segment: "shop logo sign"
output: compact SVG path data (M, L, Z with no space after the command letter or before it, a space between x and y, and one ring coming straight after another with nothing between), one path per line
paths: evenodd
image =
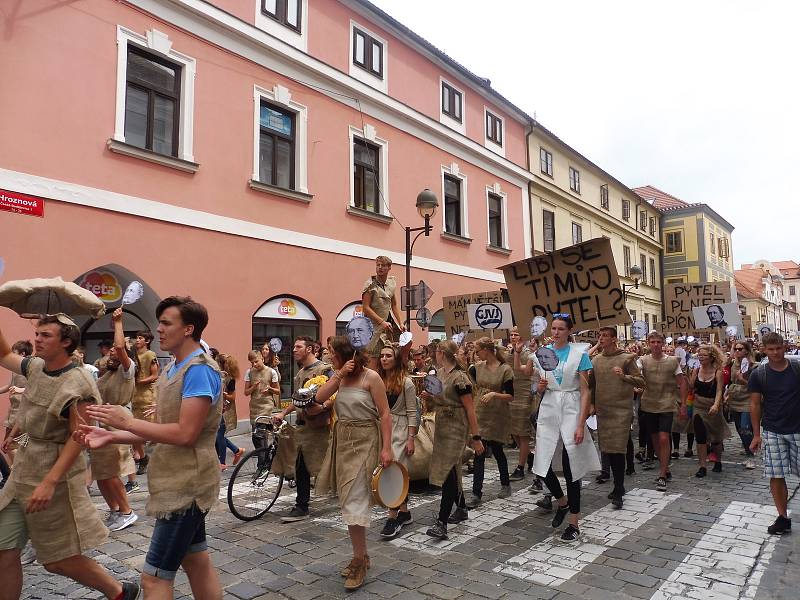
M90 291L106 303L110 303L118 301L122 296L122 288L116 277L111 273L103 271L93 271L86 274L78 285Z
M280 316L287 317L292 317L296 316L297 312L297 308L293 300L289 299L282 299L278 307L278 312Z

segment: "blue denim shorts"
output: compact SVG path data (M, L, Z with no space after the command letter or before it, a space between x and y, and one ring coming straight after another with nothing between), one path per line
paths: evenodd
M165 580L173 580L184 558L189 554L207 550L205 523L206 512L201 511L194 503L185 513L173 515L169 518L160 518L156 520L149 548L143 568L144 573Z

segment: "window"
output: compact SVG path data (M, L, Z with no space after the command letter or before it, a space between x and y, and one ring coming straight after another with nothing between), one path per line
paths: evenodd
M259 182L287 189L295 189L294 175L295 153L294 147L295 135L295 114L281 109L262 101L260 108L259 129Z
M635 310L631 310L630 312L631 318L633 321L637 320L637 311Z
M383 43L369 34L353 26L353 54L352 58L353 64L363 69L369 73L383 80Z
M569 167L569 173L570 189L576 193L580 193L580 172L572 167Z
M380 170L380 147L370 143L365 140L356 138L353 142L353 157L354 207L376 213L381 213L379 176Z
M488 111L485 112L486 118L486 136L487 140L491 141L498 145L503 146L503 120L497 116Z
M554 251L555 241L555 236L554 213L543 209L542 217L543 215L543 228L544 252L550 252Z
M298 32L301 32L301 24L302 4L301 0L262 0L262 13L278 22L282 25Z
M646 257L644 254L640 254L640 267L642 271L641 280L643 283L647 281L647 266Z
M553 158L552 153L540 147L540 168L541 172L553 178Z
M650 325L649 316L651 316L647 313L643 313L643 319L642 319L646 325L646 329L649 333L650 329Z
M178 156L180 87L181 79L181 67L132 45L128 45L124 132L126 143L164 155Z
M631 206L630 205L630 201L626 199L622 199L622 216L623 220L628 221L630 220L631 211L630 210Z
M678 253L683 253L682 242L682 233L683 232L679 231L666 232L666 247L665 251L667 254Z
M681 277L671 277L666 279L666 283L668 284L679 283L683 283L685 278Z
M650 279L650 285L656 288L656 270L655 261L654 257L649 259Z
M642 231L646 231L647 229L647 215L646 211L640 211L639 225L639 229Z
M715 255L716 253L715 240L715 236L713 232L709 232L709 247L711 255Z
M623 246L624 276L630 276L631 262L631 248L628 246Z
M656 234L656 218L651 216L649 219L649 232L651 236L655 236Z
M729 241L727 237L720 237L718 240L718 253L720 258L727 260L730 255L729 245Z
M796 289L794 285L790 285L788 288L788 292L790 296L794 296L796 293L795 289Z
M487 196L488 206L488 217L489 245L498 248L505 248L503 217L503 200L502 196L489 192Z
M605 184L600 186L600 202L601 208L606 209L604 210L609 210L609 203L608 186L609 185Z
M459 123L462 123L462 92L456 89L446 82L442 81L441 102L442 113L453 119Z
M462 181L454 176L444 174L444 206L445 232L455 235L463 236L462 227Z
M582 242L582 227L580 224L573 222L572 225L572 241L573 245L577 244Z

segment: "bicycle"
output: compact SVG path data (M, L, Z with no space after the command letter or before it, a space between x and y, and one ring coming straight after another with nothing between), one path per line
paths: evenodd
M270 415L259 415L254 422L253 438L261 441L256 448L246 454L236 466L228 482L227 500L230 511L237 518L243 521L252 521L258 519L271 509L280 495L284 480L284 476L274 474L271 469L278 447L277 433L285 426L285 421L275 432Z

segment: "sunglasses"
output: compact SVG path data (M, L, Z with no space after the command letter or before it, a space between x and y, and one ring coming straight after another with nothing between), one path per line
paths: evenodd
M743 347L735 347L734 350L737 351L743 351L746 349Z
M557 319L560 318L571 318L571 315L568 313L554 313L553 312L552 317Z

